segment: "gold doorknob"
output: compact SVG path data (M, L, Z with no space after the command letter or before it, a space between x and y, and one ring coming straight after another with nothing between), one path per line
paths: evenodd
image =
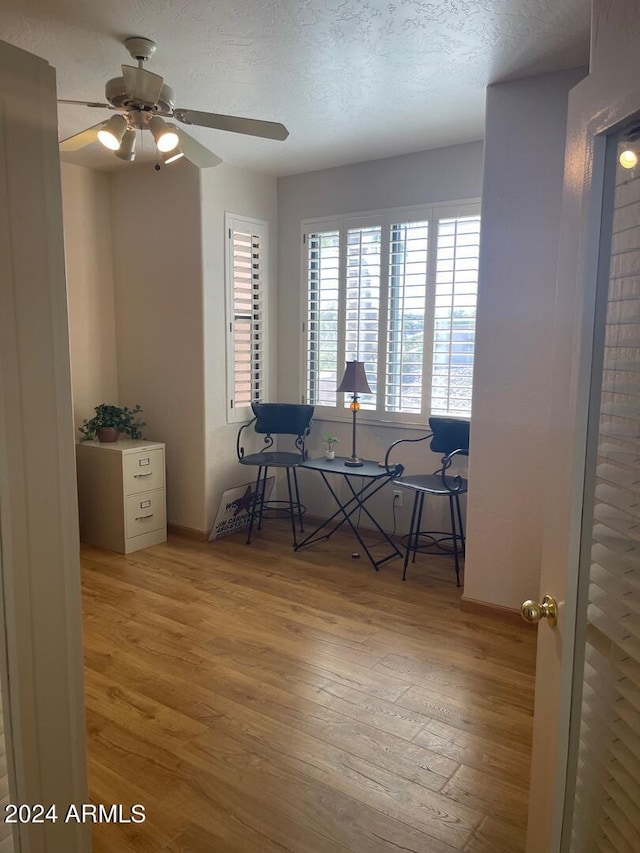
M534 624L539 622L543 618L547 619L551 626L557 625L558 604L552 596L545 595L543 599L542 603L531 600L526 600L521 607L521 614L524 620Z

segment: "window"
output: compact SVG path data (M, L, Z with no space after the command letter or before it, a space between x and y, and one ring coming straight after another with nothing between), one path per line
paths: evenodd
M266 309L266 238L267 226L265 222L228 215L225 220L227 240L226 265L227 353L228 422L243 420L250 415L250 403L262 401L266 394L266 360L265 337Z
M339 220L323 220L303 223L304 266L307 297L304 325L307 363L305 397L327 417L350 403L335 392L347 360L363 360L372 394L360 397L361 409L383 420L424 422L429 414L471 415L480 224L478 202L399 211L387 211Z

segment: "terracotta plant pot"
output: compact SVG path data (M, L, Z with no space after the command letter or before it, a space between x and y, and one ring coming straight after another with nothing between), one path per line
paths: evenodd
M120 432L114 427L99 427L96 432L98 440L101 442L114 442L118 440L120 436Z

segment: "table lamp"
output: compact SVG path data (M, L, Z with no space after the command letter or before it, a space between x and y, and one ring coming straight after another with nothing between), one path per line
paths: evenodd
M351 467L363 466L363 461L356 455L356 419L357 411L361 408L358 399L358 395L364 393L372 393L366 377L364 362L354 360L346 363L345 373L339 386L336 392L343 392L352 394L352 401L350 405L353 419L352 434L352 456L344 460L344 465Z

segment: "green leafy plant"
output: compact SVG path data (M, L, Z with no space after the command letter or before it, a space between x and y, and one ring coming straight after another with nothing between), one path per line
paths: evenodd
M333 450L333 446L339 441L339 438L331 435L323 436L322 440L326 446L329 451Z
M85 419L79 429L82 434L81 442L95 439L99 428L106 427L116 428L120 433L128 435L134 439L142 438L142 428L146 426L146 422L136 419L138 414L143 411L139 404L132 409L125 407L119 407L102 403L94 408L95 414L91 419Z

